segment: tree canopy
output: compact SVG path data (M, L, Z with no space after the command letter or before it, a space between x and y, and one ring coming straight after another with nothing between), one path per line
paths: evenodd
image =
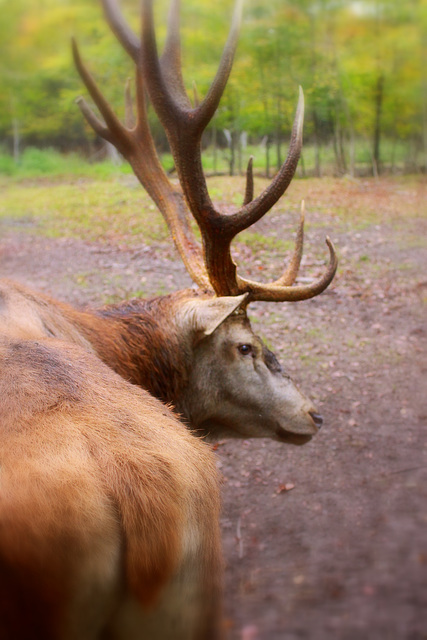
M427 155L427 82L425 66L427 59L427 0L305 0L247 0L240 39L232 75L211 129L228 132L230 138L245 132L247 136L277 142L277 157L281 156L280 142L289 136L299 84L303 86L306 97L305 139L314 144L319 155L322 143L333 145L338 169L346 172L354 159L354 139L364 140L374 167L379 170L382 162L381 141L388 139L388 157L400 142L406 143L407 161L425 168ZM0 141L10 145L16 131L25 144L56 147L64 150L84 146L91 135L74 103L76 97L84 91L71 61L70 38L76 36L83 56L105 94L121 115L123 108L123 89L126 79L134 73L131 63L112 35L104 19L100 4L85 0L16 0L12 3L0 0L3 9L0 27ZM184 76L191 95L196 84L198 94L203 95L213 77L227 33L233 0L185 0L182 4L182 32ZM138 1L121 0L123 9L133 27L138 30ZM160 41L164 36L167 0L157 0L155 7ZM156 139L161 143L162 135L155 123Z

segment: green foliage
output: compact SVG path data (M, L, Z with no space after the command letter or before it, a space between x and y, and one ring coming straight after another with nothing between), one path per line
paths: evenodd
M226 145L222 130L227 129L234 145L239 146L239 135L244 130L253 143L268 135L267 143L278 140L283 144L289 138L297 96L297 86L302 83L306 96L305 140L313 149L313 168L321 164L332 148L334 171L345 172L360 161L364 169L372 164L374 131L377 126L381 140L380 158L394 169L426 164L427 154L427 81L425 67L427 32L427 0L360 0L356 2L347 0L249 0L245 8L241 36L233 72L218 111L206 134L207 140L217 129L221 146ZM0 27L0 144L27 146L52 147L63 150L84 149L86 154L93 153L94 135L84 122L74 100L83 89L72 63L69 44L71 36L77 37L82 54L106 97L113 105L119 117L123 117L123 88L127 77L134 74L132 65L108 29L98 4L84 0L15 0L11 3L0 0L3 9ZM184 80L191 96L194 82L199 96L204 97L213 78L227 34L233 0L184 0L182 12L182 31ZM134 0L122 0L121 7L135 31L139 28L139 3ZM164 18L168 0L158 0L155 4L160 48L165 38ZM150 112L156 143L164 149L166 138ZM13 164L2 157L0 167L3 173L14 173ZM231 149L222 153L221 164L230 163ZM380 79L384 90L379 97L377 88Z
M17 163L7 151L0 149L0 176L8 176L18 181L24 178L45 178L54 179L71 176L104 180L132 174L130 166L125 162L117 164L107 160L90 162L77 153L63 154L54 149L40 149L33 147L27 147L20 156ZM229 152L225 149L214 150L211 146L203 151L202 157L204 170L207 175L216 174L227 175L229 171ZM265 174L265 148L260 145L249 145L242 151L241 164L243 171L251 155L255 174ZM397 166L403 166L405 158L406 148L404 142L384 140L384 155L394 157ZM371 159L370 151L366 140L357 140L355 146L355 157L359 169L369 171ZM325 145L322 149L321 156L322 166L325 174L333 174L335 165L335 157L332 145ZM307 174L312 174L314 170L316 150L312 144L305 144L303 152L303 165ZM173 169L173 159L170 153L163 153L160 157L162 164L166 171ZM236 204L241 204L244 185L238 194L228 194L227 200ZM282 144L282 156L287 148ZM214 196L222 196L214 190ZM302 175L301 167L298 174Z
M8 154L0 154L0 175L10 176L15 175L16 171L16 164L13 158Z
M27 178L37 178L45 176L51 178L71 175L102 178L106 179L117 174L130 173L130 168L125 164L118 166L106 161L99 163L89 163L76 153L63 154L54 149L40 149L33 147L28 147L22 152L17 163L7 152L0 150L0 175L15 177L16 179Z

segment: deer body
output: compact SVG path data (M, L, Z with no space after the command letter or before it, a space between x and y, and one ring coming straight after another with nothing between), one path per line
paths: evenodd
M29 340L0 338L0 454L1 476L0 511L0 635L3 640L72 639L123 638L181 639L218 637L220 620L221 564L218 480L214 462L206 444L192 436L167 407L136 386L129 384L80 347L51 339Z
M25 338L40 338L53 337L77 344L98 355L104 362L125 379L146 389L160 400L172 404L195 433L213 438L224 437L270 437L280 441L303 445L317 432L320 419L313 405L298 389L282 369L274 356L253 333L246 315L239 307L243 297L214 298L208 294L187 290L150 300L134 300L92 311L80 311L10 281L4 280L0 282L0 332L10 332ZM242 347L250 349L249 353L241 353Z

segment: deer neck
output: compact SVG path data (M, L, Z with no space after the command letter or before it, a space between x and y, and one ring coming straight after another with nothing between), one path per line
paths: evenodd
M179 409L179 400L188 377L188 349L174 322L175 311L181 292L150 300L134 300L110 306L88 313L80 313L74 322L78 322L79 330L90 343L99 357L124 378L135 384L140 385L162 401L172 404Z

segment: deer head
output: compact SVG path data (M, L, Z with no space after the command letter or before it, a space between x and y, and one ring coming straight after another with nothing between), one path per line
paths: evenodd
M126 117L123 125L98 88L73 42L74 61L81 77L103 118L99 119L82 97L78 101L81 111L97 134L114 145L129 162L139 180L164 216L177 249L192 279L205 294L188 298L177 312L177 322L191 347L191 364L187 387L177 405L193 427L208 433L248 436L266 436L297 443L307 442L323 422L311 402L299 391L273 355L253 333L246 315L246 306L253 301L290 302L312 298L325 290L336 274L337 260L332 241L326 239L330 254L329 263L323 276L311 284L295 284L303 249L304 212L303 207L293 256L283 274L275 281L265 284L240 277L231 255L231 243L237 234L252 225L268 212L283 194L294 176L302 146L304 99L301 88L287 158L270 185L258 196L254 197L252 161L248 164L244 199L241 207L231 213L223 213L216 208L209 195L201 160L201 136L217 108L231 70L241 20L242 0L236 2L230 30L217 73L204 99L193 107L184 88L180 61L179 0L172 0L168 22L168 32L163 54L158 57L151 0L142 0L142 32L140 40L127 24L114 0L102 0L106 18L119 41L134 61L136 70L136 116L128 82L125 92ZM171 184L158 159L147 119L147 95L166 132L177 170L181 189ZM190 214L195 218L203 241L201 247L190 226Z

